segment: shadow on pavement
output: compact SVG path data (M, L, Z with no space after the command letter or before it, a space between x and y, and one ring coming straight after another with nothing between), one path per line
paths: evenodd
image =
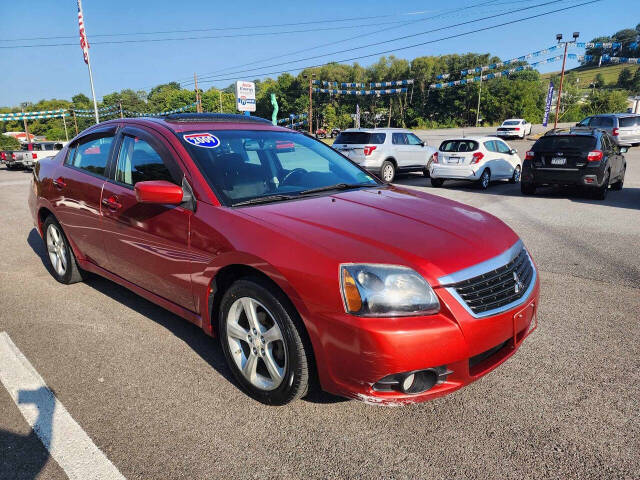
M29 435L21 435L0 429L0 477L15 480L31 480L37 478L39 474L49 459L49 453L45 442L49 442L52 437L52 421L55 402L51 391L44 387L34 390L22 390L18 392L18 403L23 404L33 403L38 410L38 417Z
M550 187L539 187L534 195L525 197L532 200L539 198L565 198L574 202L615 207L619 208L640 210L640 188L632 187L625 187L620 191L609 190L606 200L597 200L591 197L589 192L579 188L570 186L564 187L548 186ZM429 179L421 175L410 175L397 178L394 183L401 186L427 187L430 193L435 193L439 190L448 190L446 189L469 191L485 195L518 196L523 197L519 184L511 184L505 181L498 181L492 182L487 190L483 190L473 183L453 180L446 181L442 187L436 188L432 187Z
M228 367L223 353L217 338L210 337L203 332L201 328L141 297L129 290L111 281L97 275L89 274L83 283L105 295L130 308L161 325L186 343L205 361L227 380L237 386L232 374ZM40 258L46 269L51 272L50 265L42 239L34 227L30 232L27 238L27 242L33 250ZM314 388L304 399L313 403L334 403L348 400L341 397L337 397Z

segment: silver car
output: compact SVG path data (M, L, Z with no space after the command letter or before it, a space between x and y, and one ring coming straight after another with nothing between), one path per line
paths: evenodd
M588 117L581 121L575 126L582 127L597 128L605 131L610 134L618 146L636 146L640 145L640 115L636 114L622 113L624 114L601 114Z
M341 132L333 143L333 148L364 168L380 177L386 182L392 182L397 173L401 173L419 171L428 176L429 166L436 148L430 146L409 130L396 128L362 128L358 129L348 129Z

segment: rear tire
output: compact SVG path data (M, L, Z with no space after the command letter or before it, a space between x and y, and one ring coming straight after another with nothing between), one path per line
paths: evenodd
M524 195L531 195L535 194L536 189L536 185L531 183L527 183L521 182L520 187L521 185L521 193Z
M604 178L602 186L598 187L593 193L593 197L598 200L605 200L607 196L609 188L610 171L607 171Z
M221 301L218 322L218 331L223 351L228 364L235 378L241 387L249 396L262 403L270 405L285 405L305 395L309 387L309 372L312 361L311 347L307 341L301 320L282 292L261 278L247 277L234 282L227 290ZM246 315L247 310L254 313Z
M51 274L59 282L65 284L71 284L79 282L83 280L82 272L77 265L76 258L60 225L51 214L45 220L43 224L43 229L44 233L43 237L47 251L47 257L49 261Z
M438 188L442 187L444 183L444 179L438 178L430 178L431 187Z
M480 178L477 182L477 184L480 189L485 190L489 187L490 183L491 175L489 169L485 169L482 173Z
M390 160L386 160L382 163L381 170L381 176L383 180L387 183L391 183L394 179L396 175L396 168L394 164Z
M619 191L623 189L624 180L626 172L626 166L623 170L621 177L618 181L611 185L611 189L617 191Z

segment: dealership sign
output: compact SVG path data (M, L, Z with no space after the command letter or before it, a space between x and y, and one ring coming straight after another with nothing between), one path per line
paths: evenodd
M252 82L240 81L236 81L236 105L238 111L242 111L255 112L256 108L255 91L255 84Z

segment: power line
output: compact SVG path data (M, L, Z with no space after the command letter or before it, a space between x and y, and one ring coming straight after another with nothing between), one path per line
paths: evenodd
M293 71L298 71L310 68L318 68L333 63L342 63L386 54L417 47L439 42L445 40L456 38L509 25L544 16L603 1L604 0L592 0L566 7L505 22L469 31L451 35L432 40L378 52L370 54L313 65L286 70L266 72L262 72L251 75L255 77L285 73ZM223 78L203 81L200 83L213 83L221 81L226 81L235 80L237 77ZM556 2L547 2L551 4Z
M359 21L370 20L382 18L396 17L423 14L428 13L425 11L419 11L417 12L409 12L397 14L347 18L341 19L315 20L311 21L264 25L221 27L211 27L196 29L166 30L164 31L138 32L107 33L103 34L92 34L92 38L102 37L129 36L180 33L205 32L210 31L246 30L257 28L277 28L282 27L308 25L326 23L337 23ZM0 41L7 42L58 39L72 39L77 37L77 35L72 36L48 36L13 39L0 39ZM352 26L346 26L340 28L349 28L358 27L357 24Z
M453 28L495 18L503 15L507 15L524 11L556 3L564 2L567 0L551 0L546 2L498 14L491 15L454 24L427 31L414 34L406 35L387 40L370 43L362 46L349 48L294 60L287 61L269 65L261 68L271 68L315 59L332 55L344 53L380 45L423 35ZM255 68L230 72L218 75L201 75L199 78L215 80L219 77L233 74L246 73L256 70Z
M386 27L388 28L378 29L372 32L357 35L340 40L328 42L311 47L257 60L247 63L264 63L268 61L293 55L311 50L317 50L317 49L369 36L378 34L382 32L394 29L396 27ZM445 10L436 15L422 18L408 22L405 22L402 27L417 23L436 19L445 15L452 13L458 13L462 9L451 9ZM530 2L534 0L521 0L514 2L503 2L499 4L494 4L499 0L489 0L463 7L467 10L484 6L495 6L506 3L521 3ZM224 68L219 71L224 72L244 65L248 62ZM205 77L213 74L213 72L201 74Z

